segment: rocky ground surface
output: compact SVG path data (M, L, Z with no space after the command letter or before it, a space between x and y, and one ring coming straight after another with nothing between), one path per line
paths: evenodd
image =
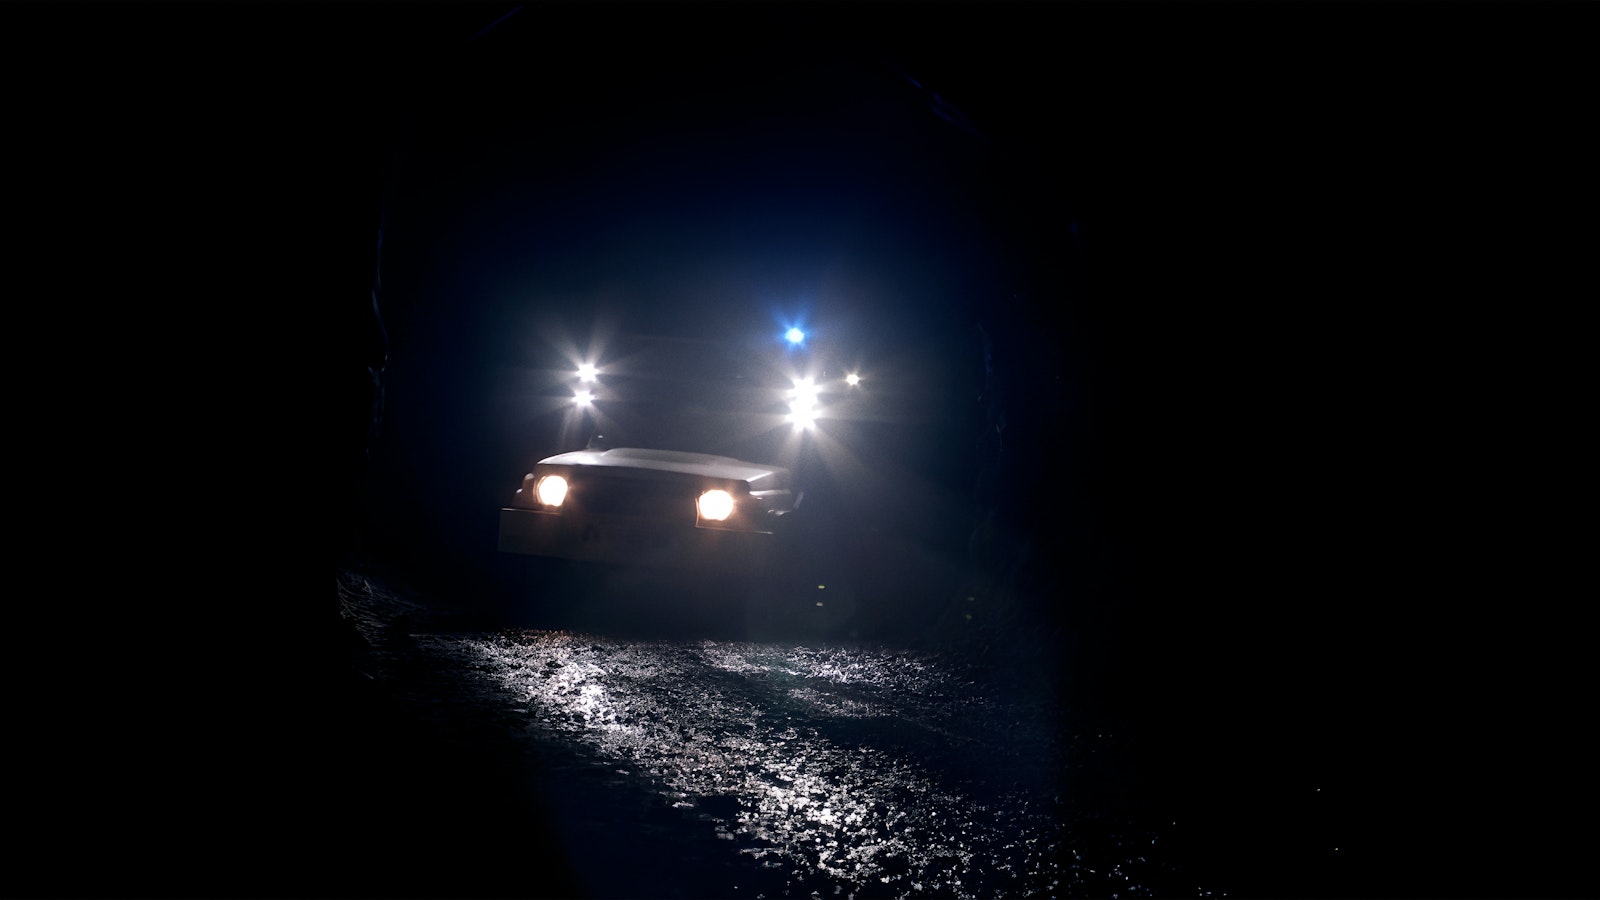
M1224 896L1227 890L1198 882L1167 850L1179 823L1139 820L1138 782L1119 736L1075 720L1048 685L931 652L886 647L609 636L596 632L478 627L435 600L413 594L370 572L345 571L340 585L346 611L366 640L355 678L389 711L384 729L399 729L393 758L371 768L391 781L373 821L439 837L386 860L381 885L429 893L615 897Z

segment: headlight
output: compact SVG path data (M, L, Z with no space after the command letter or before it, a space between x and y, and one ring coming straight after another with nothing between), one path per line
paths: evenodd
M735 504L732 495L725 491L718 489L714 489L702 493L697 500L697 508L700 515L703 519L714 521L724 521L732 514Z
M789 420L798 428L808 428L813 424L817 416L817 408L819 391L813 379L808 376L795 381L790 394L790 411Z
M568 483L564 477L557 475L548 475L539 479L535 486L535 493L540 503L556 508L562 504L568 491Z
M805 377L796 380L791 391L791 396L795 404L802 404L809 407L815 405L819 397L819 389L812 377Z

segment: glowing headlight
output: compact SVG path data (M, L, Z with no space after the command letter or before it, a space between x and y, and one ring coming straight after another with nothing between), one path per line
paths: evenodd
M728 492L718 489L714 489L702 493L697 500L697 509L702 518L714 521L724 521L730 516L734 508L734 499Z
M540 503L553 507L558 507L563 503L568 491L568 483L564 477L557 475L547 475L538 480L535 486L535 493Z
M790 394L790 411L789 420L798 428L807 428L813 425L817 415L818 389L813 379L808 377L796 380Z
M575 393L574 402L578 407L588 407L593 401L593 395L591 391L585 390L580 390Z
M580 381L588 382L592 382L596 380L598 374L597 369L593 364L585 363L578 367L577 374Z

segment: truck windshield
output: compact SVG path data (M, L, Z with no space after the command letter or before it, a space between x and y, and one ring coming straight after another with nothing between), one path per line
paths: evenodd
M793 384L785 369L782 353L706 340L634 335L621 338L596 365L590 415L609 446L630 446L709 453L759 461L773 459L789 426L787 392Z

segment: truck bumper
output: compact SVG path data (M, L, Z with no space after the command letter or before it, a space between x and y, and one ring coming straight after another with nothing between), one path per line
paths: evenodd
M725 530L685 526L667 526L654 522L640 522L510 507L500 510L498 548L500 552L607 564L742 574L758 574L766 570L774 554L775 535L769 533Z

